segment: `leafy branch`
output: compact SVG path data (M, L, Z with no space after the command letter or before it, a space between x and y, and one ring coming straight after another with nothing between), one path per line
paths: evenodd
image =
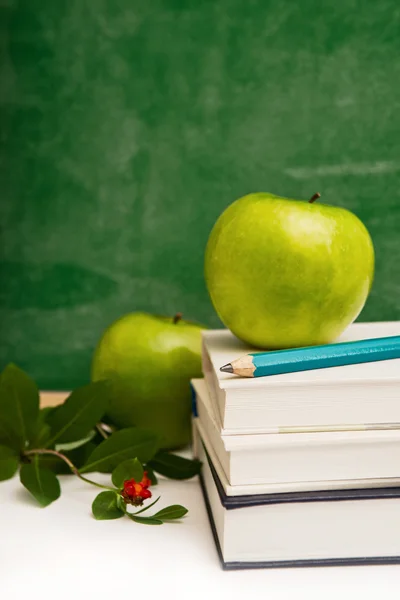
M55 450L49 449L33 449L23 452L23 457L35 456L46 455L50 455L55 456L60 459L64 461L70 469L72 473L78 477L83 481L90 484L101 488L108 489L114 489L104 486L85 477L80 473L77 467L73 464L69 458L60 452Z
M199 473L202 464L160 450L158 437L150 430L133 427L118 430L103 423L110 397L110 388L107 381L96 382L74 390L61 406L52 408L39 409L39 394L36 383L23 371L11 363L0 375L0 481L12 478L19 469L20 482L36 499L41 506L46 506L58 499L62 491L57 475L65 472L77 476L81 481L102 489L92 504L93 515L98 520L119 518L125 516L138 523L156 525L175 519L180 519L187 513L187 509L179 505L173 505L162 509L150 517L142 514L157 503L159 498L147 505L142 505L153 496L149 488L157 484L156 473L174 479L188 479ZM88 478L86 474L94 471L111 474L113 487L103 485ZM129 506L139 507L134 513L128 510Z

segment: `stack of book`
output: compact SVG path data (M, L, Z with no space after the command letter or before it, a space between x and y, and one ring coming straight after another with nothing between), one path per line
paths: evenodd
M203 464L201 481L207 509L219 554L225 568L243 568L359 564L400 563L400 359L395 359L255 378L243 378L219 371L221 366L252 351L226 330L205 331L203 338L203 379L193 380L194 400L194 449ZM362 323L352 325L338 341L349 341L400 335L400 322L392 323Z

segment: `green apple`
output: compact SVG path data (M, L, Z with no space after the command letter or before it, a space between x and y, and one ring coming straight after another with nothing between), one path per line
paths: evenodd
M334 340L358 316L364 305L372 285L374 268L374 251L370 235L361 221L352 213L342 208L317 203L292 200L265 193L254 193L239 199L226 209L215 224L207 245L205 261L205 276L211 299L222 322L240 339L259 348L274 349L323 344Z
M170 449L179 447L189 443L191 435L191 405L190 378L201 377L201 326L181 319L179 314L174 318L156 316L139 312L125 315L110 326L105 332L99 342L95 351L92 364L92 381L107 379L111 381L113 390L108 415L115 424L121 427L139 426L151 429L160 435L162 447Z

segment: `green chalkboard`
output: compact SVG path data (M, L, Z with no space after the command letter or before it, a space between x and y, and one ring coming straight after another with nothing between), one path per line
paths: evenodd
M397 0L364 1L216 0L4 0L0 3L1 193L0 219L2 264L0 274L1 325L0 364L15 360L48 388L68 388L88 380L91 352L103 328L122 313L140 309L168 314L179 312L212 326L218 325L203 282L203 250L210 230L219 213L235 199L251 191L268 191L291 197L307 198L319 190L325 202L345 206L360 216L370 230L376 249L376 282L361 320L400 320L400 35L400 13Z

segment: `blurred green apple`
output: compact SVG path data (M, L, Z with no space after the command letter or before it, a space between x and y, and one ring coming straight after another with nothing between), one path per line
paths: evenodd
M366 301L373 281L374 263L374 251L370 235L361 221L352 213L342 208L317 203L292 200L265 193L254 193L239 199L226 209L215 224L207 245L205 261L205 276L211 299L221 320L237 337L254 346L267 349L275 349L328 343L336 338L358 316Z
M151 429L160 435L162 447L168 449L177 448L189 443L191 435L191 405L190 378L201 377L201 326L181 319L179 314L174 318L156 316L139 312L125 315L114 323L105 331L96 348L92 364L92 381L107 379L112 382L112 398L107 416L119 427L139 426Z

